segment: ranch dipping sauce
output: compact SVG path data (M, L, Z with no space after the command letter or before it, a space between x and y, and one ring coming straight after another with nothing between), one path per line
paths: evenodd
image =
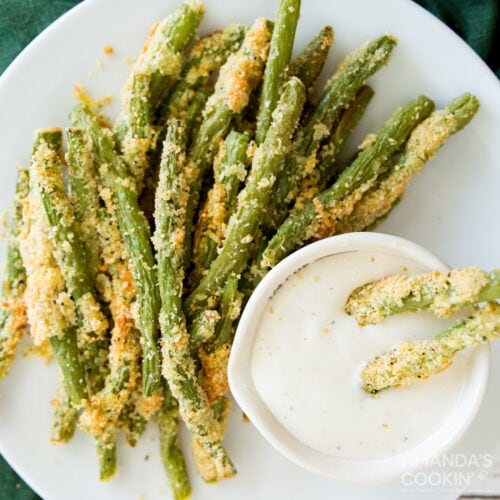
M304 445L327 455L345 459L369 460L391 457L415 447L438 431L445 423L447 417L458 405L459 399L473 368L472 351L459 353L450 368L410 387L385 390L373 397L362 390L359 375L362 366L376 355L385 353L403 341L431 337L456 322L456 318L438 319L426 312L400 314L385 319L381 324L359 327L355 319L344 313L345 301L353 289L367 282L397 272L411 274L427 272L431 270L394 249L376 249L362 248L352 251L347 244L345 251L315 260L286 278L270 297L258 322L250 361L251 377L257 393L279 424Z

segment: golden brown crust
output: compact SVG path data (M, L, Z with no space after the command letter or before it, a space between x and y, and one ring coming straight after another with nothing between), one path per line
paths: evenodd
M23 205L23 223L18 238L20 250L27 275L26 288L24 299L26 305L31 337L35 345L39 345L51 335L62 335L68 324L76 324L75 305L67 292L64 279L55 259L55 249L50 235L50 231L36 183L36 176L30 175L30 191ZM33 159L35 171L37 162L52 161L57 153L42 145Z
M229 57L227 61L221 69L214 94L210 98L206 105L205 115L211 113L216 107L222 103L226 105L235 113L240 113L247 105L252 91L260 80L268 53L269 48L270 32L265 18L258 18L246 35L241 49Z
M227 367L231 348L230 344L225 344L214 352L210 353L206 352L203 348L199 350L198 354L203 370L200 379L202 386L207 395L209 403L212 405L225 396L229 391L229 385L227 375Z

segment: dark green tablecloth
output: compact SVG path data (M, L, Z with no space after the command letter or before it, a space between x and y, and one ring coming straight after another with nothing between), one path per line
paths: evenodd
M499 0L417 0L420 4L445 22L461 36L490 66L500 78L500 55ZM43 29L68 9L77 4L80 0L0 0L0 74L4 70L17 54ZM29 489L0 456L0 500L23 500L40 498Z

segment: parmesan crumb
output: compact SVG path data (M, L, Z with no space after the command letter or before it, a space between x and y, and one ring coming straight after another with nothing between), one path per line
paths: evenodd
M112 96L110 95L105 96L99 99L92 98L86 91L82 84L76 83L73 87L73 91L74 95L79 101L93 109L97 109L110 104L112 100Z

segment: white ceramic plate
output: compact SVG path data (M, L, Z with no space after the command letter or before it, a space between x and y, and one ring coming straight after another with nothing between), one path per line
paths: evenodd
M370 81L377 93L352 143L369 130L374 130L398 106L420 93L428 93L440 106L462 92L473 91L483 104L473 124L452 140L414 183L407 195L380 230L412 239L453 265L477 264L487 269L499 266L500 233L496 221L500 220L498 189L500 182L500 87L497 79L463 41L423 10L407 0L352 0L346 2L323 0L304 0L296 47L301 47L327 22L336 28L336 40L329 66L330 70L343 55L366 40L390 31L401 40L389 65ZM177 0L87 0L58 21L33 42L0 78L0 157L1 161L0 210L11 206L16 165L28 163L34 128L68 124L67 116L74 103L72 84L82 82L94 96L116 95L129 70L125 57L135 57L152 22L174 10ZM118 478L108 484L99 484L92 440L80 432L68 446L52 447L48 440L52 410L50 404L55 383L54 367L46 368L40 360L18 358L9 377L0 384L0 452L40 495L47 499L138 499L169 498L169 492L157 453L158 443L152 428L134 451L120 446ZM444 491L426 484L419 488L398 481L379 487L362 487L318 477L295 466L277 454L249 424L243 424L239 410L233 407L226 444L240 472L237 478L215 486L206 486L192 474L194 498L217 499L392 498L406 497L451 499L468 484L445 486ZM498 419L500 404L494 387L500 379L500 345L493 346L492 383L476 423L454 451L467 456L492 453L499 447ZM276 2L265 0L206 0L205 33L232 21L249 23L260 14L273 18ZM110 44L116 52L108 59L101 48ZM115 112L118 98L108 112ZM479 475L478 467L471 470L474 474Z

